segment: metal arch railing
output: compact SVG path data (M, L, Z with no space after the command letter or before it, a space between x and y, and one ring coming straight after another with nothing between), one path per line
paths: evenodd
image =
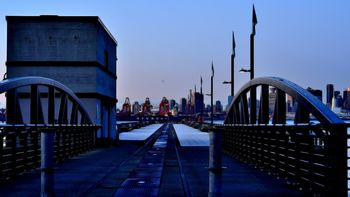
M0 125L0 183L26 171L29 171L40 166L41 160L41 142L43 133L51 132L54 133L54 142L49 146L53 146L54 152L54 158L56 162L62 161L68 158L87 151L93 149L96 143L96 133L100 126L93 123L87 111L77 96L66 86L52 79L41 77L18 77L4 80L0 82L0 93L6 93L6 124ZM30 117L23 118L22 114L24 106L21 106L22 98L29 101L28 113ZM43 113L43 98L47 101L47 113ZM59 106L56 114L55 106Z
M258 78L250 81L241 88L234 98L229 108L224 125L216 125L213 129L222 132L224 151L233 157L245 162L256 166L284 180L289 184L304 192L308 195L325 196L331 195L346 196L348 192L347 141L348 137L347 132L348 125L329 109L319 100L307 91L294 83L287 80L275 77L270 77L266 78ZM297 107L294 119L294 124L286 124L286 95L289 95L295 99L297 103ZM249 108L249 102L248 97L250 91L255 92L260 86L260 106L258 112ZM269 103L269 86L277 88L272 118L272 123L270 120L269 105L274 103ZM319 123L314 123L310 122L310 113L317 119Z
M91 118L78 97L74 93L73 91L61 83L52 79L47 78L43 77L18 77L4 80L0 82L0 93L7 92L7 124L18 123L20 124L24 122L21 116L21 109L19 104L19 100L17 89L26 86L31 86L30 95L30 105L31 116L39 116L37 117L31 117L30 124L35 124L44 123L42 119L44 115L42 111L42 105L40 99L40 92L37 86L44 86L48 87L48 96L49 102L47 123L52 124L56 123L54 119L55 113L54 105L55 99L55 90L57 90L61 95L60 109L58 119L58 123L63 124L68 124L67 109L67 98L72 101L71 118L70 122L73 124L77 124L77 112L80 112L81 116L81 120L80 123L85 124L92 124Z
M269 90L269 86L277 88L276 103L274 111L274 115L277 116L279 115L283 117L274 117L275 123L284 123L285 119L285 95L287 94L294 98L298 104L297 113L295 117L295 123L303 123L308 122L308 113L310 113L316 117L321 123L328 124L334 124L345 123L341 119L328 108L318 99L306 90L294 83L285 79L274 77L267 77L263 78L257 78L250 81L241 88L236 95L231 103L224 123L239 123L249 123L253 124L257 123L248 121L248 103L246 95L250 90L255 89L259 86L261 86L260 109L258 113L258 123L268 123L269 119Z

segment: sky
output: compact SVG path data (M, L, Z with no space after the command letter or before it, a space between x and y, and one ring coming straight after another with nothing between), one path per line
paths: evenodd
M223 104L227 104L227 97L230 93L230 87L221 83L230 80L230 56L232 52L232 30L235 34L236 49L235 70L235 92L249 81L249 74L238 73L239 68L249 68L249 39L252 28L252 7L254 3L258 22L256 26L255 45L255 77L274 76L285 78L296 83L305 88L310 87L323 90L324 100L326 83L334 83L335 89L341 91L350 86L350 66L349 62L350 52L350 1L342 0L327 1L323 0L286 0L282 1L272 0L221 0L217 1L205 0L100 0L0 0L0 77L6 72L6 54L7 24L4 16L11 15L31 16L44 15L81 16L99 16L103 22L118 42L117 53L117 97L119 101L118 106L123 104L125 97L130 97L131 102L138 101L142 103L146 97L150 97L152 104L157 105L163 96L178 101L183 97L187 98L189 91L196 86L199 92L200 77L203 76L203 93L210 93L211 61L215 67L214 87L214 100L221 100ZM210 103L210 98L205 96L205 103ZM0 98L0 106L5 103Z

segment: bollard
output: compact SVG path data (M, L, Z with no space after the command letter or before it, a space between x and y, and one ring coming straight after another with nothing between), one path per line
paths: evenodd
M51 197L55 196L54 189L54 168L53 170L54 164L54 130L52 129L46 129L41 132L41 197Z
M209 188L208 197L218 197L222 196L222 152L221 154L222 148L222 131L218 129L217 128L214 132L212 128L211 128L209 132L210 143L209 152Z

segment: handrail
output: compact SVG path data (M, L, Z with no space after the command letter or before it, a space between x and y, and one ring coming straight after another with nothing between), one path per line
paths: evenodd
M298 103L305 109L311 113L322 123L330 124L334 124L345 123L340 118L319 100L309 92L303 88L296 84L288 80L282 78L276 77L263 77L261 78L257 78L252 80L247 83L238 91L230 105L227 115L225 119L225 123L233 123L232 119L233 111L239 109L234 109L237 102L241 99L241 95L245 94L253 88L263 85L272 86L295 98Z
M69 96L73 102L77 103L78 107L82 114L84 114L85 118L87 119L87 123L91 124L92 123L91 118L89 114L80 100L71 89L59 82L55 80L43 77L29 76L27 77L21 77L6 79L2 81L0 81L0 93L26 86L37 85L41 85L49 87L53 87L59 91L63 92Z

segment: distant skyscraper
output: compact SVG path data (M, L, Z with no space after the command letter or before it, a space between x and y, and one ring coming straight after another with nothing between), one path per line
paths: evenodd
M350 87L346 89L343 91L343 102L344 100L343 105L343 109L348 110L350 110Z
M333 84L327 84L326 89L327 89L326 102L326 103L329 108L332 104L332 100L334 95L334 88Z
M322 103L322 91L317 89L313 89L310 87L308 87L307 90L308 91L313 95L316 96Z
M173 99L171 99L170 102L169 110L172 110L174 107L176 103L177 102Z
M221 102L222 101L217 100L215 105L214 112L217 113L221 113L223 108Z
M180 112L184 114L186 113L186 108L187 102L186 98L181 98L180 105Z
M228 103L226 107L226 112L230 106L230 105L233 100L233 96L228 96Z
M200 92L195 92L194 95L194 112L195 114L199 113L203 110L204 104L204 99L203 94L198 93Z
M334 91L334 97L336 100L336 107L342 108L343 106L343 98L340 94L340 91Z

